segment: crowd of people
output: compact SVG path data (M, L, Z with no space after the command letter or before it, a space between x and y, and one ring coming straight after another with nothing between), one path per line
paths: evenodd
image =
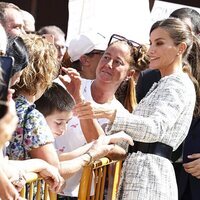
M199 128L200 104L200 38L200 13L190 8L181 8L176 10L166 19L162 19L154 23L149 31L150 45L142 44L114 33L109 40L99 33L83 33L71 40L67 48L65 40L67 35L56 25L50 25L35 29L35 19L31 14L12 3L0 2L0 56L12 57L14 61L9 79L9 88L7 92L7 101L0 100L0 106L6 106L6 112L0 119L0 199L22 199L19 194L26 182L26 172L37 172L57 195L57 200L74 200L78 199L79 186L83 167L105 156L112 160L123 160L123 167L121 172L120 183L117 194L117 199L158 200L194 200L198 199L198 192L200 188L200 153L198 132ZM4 72L0 67L0 89L5 86ZM92 184L90 195L94 194L94 185Z

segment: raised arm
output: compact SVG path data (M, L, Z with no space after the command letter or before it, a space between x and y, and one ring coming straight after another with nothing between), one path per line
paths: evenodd
M81 91L81 80L82 82L80 75L75 69L69 68L62 68L62 70L67 74L65 75L60 75L59 77L62 82L65 86L66 88L74 98L76 103L77 104L85 101L85 99L82 94ZM96 139L101 135L103 135L105 134L103 130L100 125L96 119L80 119L80 124L84 135L87 142L90 142Z

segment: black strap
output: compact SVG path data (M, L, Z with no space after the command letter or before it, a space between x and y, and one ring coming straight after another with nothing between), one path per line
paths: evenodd
M130 153L140 151L144 153L148 153L157 155L163 157L168 158L166 159L171 159L172 152L173 148L170 146L160 142L150 143L146 143L134 141L134 146L129 146L129 150L128 152Z

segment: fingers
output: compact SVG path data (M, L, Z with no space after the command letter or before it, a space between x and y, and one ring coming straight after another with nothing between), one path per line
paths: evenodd
M199 158L197 159L192 161L188 163L183 164L183 166L186 172L192 175L193 176L197 177L196 178L200 177L200 160ZM192 154L194 155L189 157L193 158L196 157L196 158L200 155L194 154Z
M109 136L106 137L108 137L108 141L105 142L112 143L116 143L124 141L127 142L132 146L134 145L133 140L130 136L123 132L118 132L120 133L116 133Z
M113 144L106 145L102 145L97 142L98 143L94 143L94 145L89 151L89 152L92 156L93 160L97 160L105 156L111 151L114 149L115 145Z
M193 160L190 162L183 164L184 168L188 169L193 168L199 165L200 167L200 159L195 159L197 160Z
M25 186L26 182L26 180L24 176L23 176L20 172L19 177L17 180L13 180L13 182L11 179L12 184L15 186L18 191L22 191L20 190Z
M60 175L55 178L57 179L51 180L53 179L48 179L44 180L49 184L51 190L55 192L56 193L58 193L60 190L64 182L64 180Z
M58 192L61 188L62 184L63 186L64 180L60 175L58 169L52 166L47 166L49 167L44 170L40 172L40 176L42 176L45 181L45 182L49 184L51 190L55 192Z
M66 72L64 73L70 76L71 77L80 77L80 73L75 69L71 68L62 68L62 71Z
M196 153L194 154L186 156L190 159L195 159L200 158L200 153Z
M68 83L72 82L71 81L70 77L68 75L64 75L63 77L63 75L59 75L59 78L63 84Z
M91 104L91 102L87 102L83 101L75 105L74 109L73 110L73 114L79 118L82 119L88 119L93 118L93 114L94 114Z
M186 172L197 178L200 177L200 170L195 168L191 168L189 169L185 169Z

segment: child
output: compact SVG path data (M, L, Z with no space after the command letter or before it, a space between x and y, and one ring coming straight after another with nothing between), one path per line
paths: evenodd
M51 88L50 88L44 93L42 97L35 102L36 106L37 109L44 115L47 122L55 138L56 137L62 135L64 132L66 127L66 123L71 119L72 115L72 109L75 104L75 102L72 96L61 86L57 83L54 82Z

